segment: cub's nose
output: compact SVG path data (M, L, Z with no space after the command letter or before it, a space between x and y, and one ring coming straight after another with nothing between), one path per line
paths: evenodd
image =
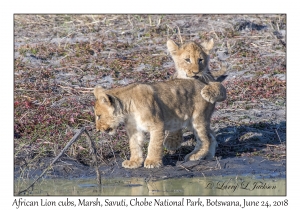
M199 71L198 73L193 73L195 72L188 74L186 74L186 77L194 77L198 76Z
M195 74L195 75L200 73L202 71L200 70L195 70L191 73Z

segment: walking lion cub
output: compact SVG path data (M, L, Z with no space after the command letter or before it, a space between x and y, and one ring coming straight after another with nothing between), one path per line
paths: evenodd
M185 160L199 160L204 158L210 154L214 155L217 142L212 134L210 127L210 121L215 105L203 99L199 92L204 88L205 84L196 79L173 79L173 80L148 84L131 84L127 86L105 90L101 87L94 88L94 94L96 98L95 107L96 127L97 131L107 132L112 135L120 123L124 123L129 138L130 150L131 155L129 160L125 160L121 165L126 168L136 168L141 167L144 161L144 167L149 168L162 167L163 145L166 131L174 132L186 127L194 131L197 143L193 151L185 156ZM148 148L148 153L145 162L142 153L142 148L144 137L143 132L150 132L150 140Z

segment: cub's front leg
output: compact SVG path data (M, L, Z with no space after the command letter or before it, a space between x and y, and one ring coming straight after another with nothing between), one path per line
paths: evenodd
M148 154L146 159L144 163L144 167L149 168L157 168L162 166L163 146L164 134L164 130L163 128L161 129L157 129L153 131L150 131L150 140L148 148Z
M212 103L224 101L226 98L226 90L224 86L219 82L209 82L209 84L204 87L201 91L201 94L204 99L209 102Z
M122 162L122 166L125 168L137 168L141 167L144 159L143 158L142 148L143 144L144 136L142 132L137 130L136 129L135 124L130 124L130 120L126 126L127 134L129 138L130 154L131 152L130 159L128 160L126 160Z
M202 113L199 113L198 117L195 117L195 119L192 124L194 130L194 134L196 139L196 145L193 151L185 156L185 161L195 161L203 159L206 157L209 159L213 157L215 152L216 143L215 139L212 139L213 136L210 128L210 124Z

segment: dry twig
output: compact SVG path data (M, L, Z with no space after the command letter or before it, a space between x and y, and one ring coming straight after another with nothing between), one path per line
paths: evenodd
M46 173L63 154L81 135L84 131L86 133L88 142L90 146L90 151L91 151L97 176L97 181L100 186L101 182L101 178L100 173L98 166L95 147L94 143L91 139L85 127L84 127L80 129L73 137L63 149L60 153L50 164L36 180L24 190L18 192L18 196L19 195L26 192L27 191L31 188L33 188L34 184Z

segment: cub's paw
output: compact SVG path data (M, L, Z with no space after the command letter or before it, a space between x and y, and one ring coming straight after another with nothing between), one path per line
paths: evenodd
M147 168L158 168L162 166L162 160L152 160L146 159L144 163L144 167Z
M204 157L200 155L193 154L189 154L185 156L184 160L185 162L190 161L195 161L203 159Z
M217 82L210 82L209 84L204 87L201 91L201 94L204 99L209 102L212 103L224 101L226 98L226 90L224 86L221 83Z
M133 169L134 168L138 168L142 166L143 159L142 161L142 159L140 160L126 160L122 162L122 166L125 168L129 168Z

